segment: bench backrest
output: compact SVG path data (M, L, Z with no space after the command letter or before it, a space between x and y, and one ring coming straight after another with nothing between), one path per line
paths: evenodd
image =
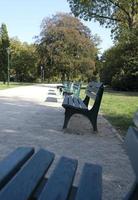
M95 100L93 106L91 110L97 115L100 107L102 97L104 89L103 83L97 82L92 81L92 82L89 83L86 89L86 96L84 100L85 105L88 106L90 98L91 98Z
M80 94L81 84L82 83L76 82L74 83L73 84L73 89L72 87L73 96L79 97Z
M64 92L70 92L72 90L73 84L72 82L66 81L63 83Z
M99 95L98 92L101 87L102 85L103 87L103 84L99 82L95 82L93 81L89 83L86 89L86 95L90 97L91 98L96 99L96 96Z

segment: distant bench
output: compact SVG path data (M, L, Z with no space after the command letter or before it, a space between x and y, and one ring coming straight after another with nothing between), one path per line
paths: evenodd
M87 88L86 89L86 96L84 100L82 100L73 96L66 95L62 104L62 105L65 109L65 116L63 128L67 128L67 127L69 120L73 114L77 114L76 113L84 115L89 119L93 127L93 130L96 131L97 131L97 119L98 113L100 106L103 93L104 87L102 83L94 82L94 81L89 83ZM91 109L88 108L88 106L90 98L94 99L94 103Z
M73 186L73 182L77 168L78 161L77 160L65 157L61 157L50 177L46 180L45 176L54 159L54 155L53 153L43 149L40 149L38 152L34 153L34 148L24 147L18 148L3 160L0 163L0 199L3 200L39 200L91 200L89 199L98 200L102 200L102 170L101 166L89 163L85 163L78 188Z
M57 86L57 90L58 88L61 94L62 93L64 95L72 95L78 97L79 97L81 87L81 83L79 82L72 82L66 81L68 82L64 82L63 85Z

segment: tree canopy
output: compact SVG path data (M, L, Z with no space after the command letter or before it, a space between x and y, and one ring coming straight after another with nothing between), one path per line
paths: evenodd
M18 40L18 38L13 38L11 39L10 40L10 47L12 52L11 53L11 60L12 66L11 64L10 70L11 78L13 77L14 80L21 82L31 82L37 79L37 64L38 60L36 49L34 45L33 44L23 43Z
M10 45L10 42L7 29L6 24L3 23L0 28L0 71L1 71L0 75L0 79L3 80L4 84L7 78L7 67L8 63L6 62L8 62L7 55L7 49Z
M74 17L69 14L59 13L60 14L53 15L52 18L47 18L43 19L41 27L41 31L38 42L38 50L40 57L40 64L44 66L46 71L47 76L58 75L62 80L67 79L78 77L83 77L84 76L89 78L93 76L93 73L95 69L95 56L97 49L95 46L94 39L88 27L84 26L78 19Z
M120 27L120 26L128 29L132 29L137 27L138 25L138 0L66 0L69 2L71 9L75 16L79 16L79 17L84 19L85 20L89 20L93 19L96 21L98 21L101 25L105 25L106 27L110 27L112 28L112 32L117 32Z

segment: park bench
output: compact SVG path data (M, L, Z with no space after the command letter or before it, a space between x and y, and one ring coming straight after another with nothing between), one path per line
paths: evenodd
M98 200L102 200L102 170L101 166L89 163L85 163L80 180L78 187L73 187L73 182L77 168L77 160L65 157L61 157L49 178L46 178L46 174L54 159L54 153L41 149L34 153L34 148L28 147L19 147L6 158L0 162L0 199L3 200L36 200L34 199L41 200Z
M136 178L133 184L131 189L125 198L125 200L138 200L138 114L137 112L133 120L135 125L135 127L129 127L125 140L126 147L128 154L129 157L132 165L133 171L134 169L134 173L136 177Z
M84 100L77 98L73 96L66 95L64 98L62 105L65 109L65 117L64 122L63 129L67 127L69 120L73 114L81 114L87 117L90 121L93 127L93 130L96 131L97 131L97 118L103 93L104 87L102 83L94 82L90 82L87 87L86 90L86 96ZM94 101L93 105L91 109L88 108L88 103L89 105L90 98L94 99Z
M57 86L57 89L59 89L61 95L62 94L64 95L62 96L67 95L72 95L78 97L79 97L81 87L81 83L77 82L67 82L67 81L62 84L64 85L61 85Z
M81 83L79 82L74 82L73 84L72 91L72 95L76 97L79 97L81 88Z

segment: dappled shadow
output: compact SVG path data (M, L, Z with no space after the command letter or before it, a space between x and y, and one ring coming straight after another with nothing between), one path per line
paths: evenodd
M57 98L55 97L47 97L45 101L46 102L57 102Z
M47 91L51 92L54 92L56 90L51 89Z
M56 93L52 92L48 92L48 95L56 95Z
M138 92L131 92L121 91L117 91L105 89L104 93L113 94L115 94L117 96L123 96L121 95L125 96L123 95L127 96L131 96L138 97Z
M78 171L76 175L74 184L77 184L77 182L80 178L79 176L83 167L85 162L90 162L96 164L100 164L103 168L103 177L104 199L113 199L111 193L105 191L111 191L115 194L116 198L118 194L124 194L124 192L130 183L131 183L130 178L132 179L133 177L132 171L130 167L128 159L124 153L123 149L121 148L121 144L114 136L110 137L108 136L110 130L101 128L101 130L107 132L106 137L104 134L104 137L99 134L86 134L82 135L72 134L65 134L62 129L64 118L64 109L57 104L59 103L51 103L52 107L45 102L34 102L17 97L12 98L0 96L0 109L1 113L0 118L0 160L6 154L14 149L19 146L32 146L36 148L44 148L55 153L56 154L56 158L60 156L66 156L80 160L79 161ZM77 116L78 125L80 126L79 119ZM104 121L101 127L105 126ZM74 132L76 131L74 128Z
M106 119L110 121L112 125L116 127L117 130L123 132L124 136L125 135L127 130L129 126L134 125L133 122L133 115L131 116L119 114L115 114L114 112L114 115L109 115L111 114L106 115L106 114L103 115Z

